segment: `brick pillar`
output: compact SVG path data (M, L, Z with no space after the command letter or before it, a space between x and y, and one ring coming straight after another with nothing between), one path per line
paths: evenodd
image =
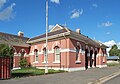
M97 67L100 67L101 69L102 63L103 59L102 61L103 53L101 48L100 48L98 53L97 56Z

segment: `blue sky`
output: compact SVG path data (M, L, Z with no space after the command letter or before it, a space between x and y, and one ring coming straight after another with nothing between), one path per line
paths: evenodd
M55 25L56 24L66 25L66 27L70 28L70 29L75 31L78 27L79 28L81 29L81 33L91 38L102 42L106 42L106 45L116 44L120 44L120 37L119 39L120 33L119 29L120 25L120 0L49 0L49 26L51 27ZM18 31L23 31L26 37L32 37L37 36L41 34L45 33L45 0L0 0L0 31L12 34L17 34Z

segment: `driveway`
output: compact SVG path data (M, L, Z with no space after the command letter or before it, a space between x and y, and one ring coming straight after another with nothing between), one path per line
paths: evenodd
M107 67L105 68L92 68L87 70L74 72L62 73L52 74L48 75L34 76L23 78L18 78L7 80L0 80L0 84L89 84L87 83L92 82L98 79L111 74L120 70L120 68L118 67Z

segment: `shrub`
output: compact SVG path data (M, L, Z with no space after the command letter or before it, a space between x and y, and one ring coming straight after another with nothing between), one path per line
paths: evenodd
M22 68L26 68L28 64L27 60L23 57L20 59L19 66Z

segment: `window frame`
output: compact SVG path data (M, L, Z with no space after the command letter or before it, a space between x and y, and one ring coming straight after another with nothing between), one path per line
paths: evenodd
M35 58L35 62L38 62L38 50L36 48L34 51Z
M54 56L55 56L54 59L54 63L60 63L61 58L60 55L60 49L57 45L54 49L54 53L55 51ZM59 59L58 60L58 58L59 58Z

